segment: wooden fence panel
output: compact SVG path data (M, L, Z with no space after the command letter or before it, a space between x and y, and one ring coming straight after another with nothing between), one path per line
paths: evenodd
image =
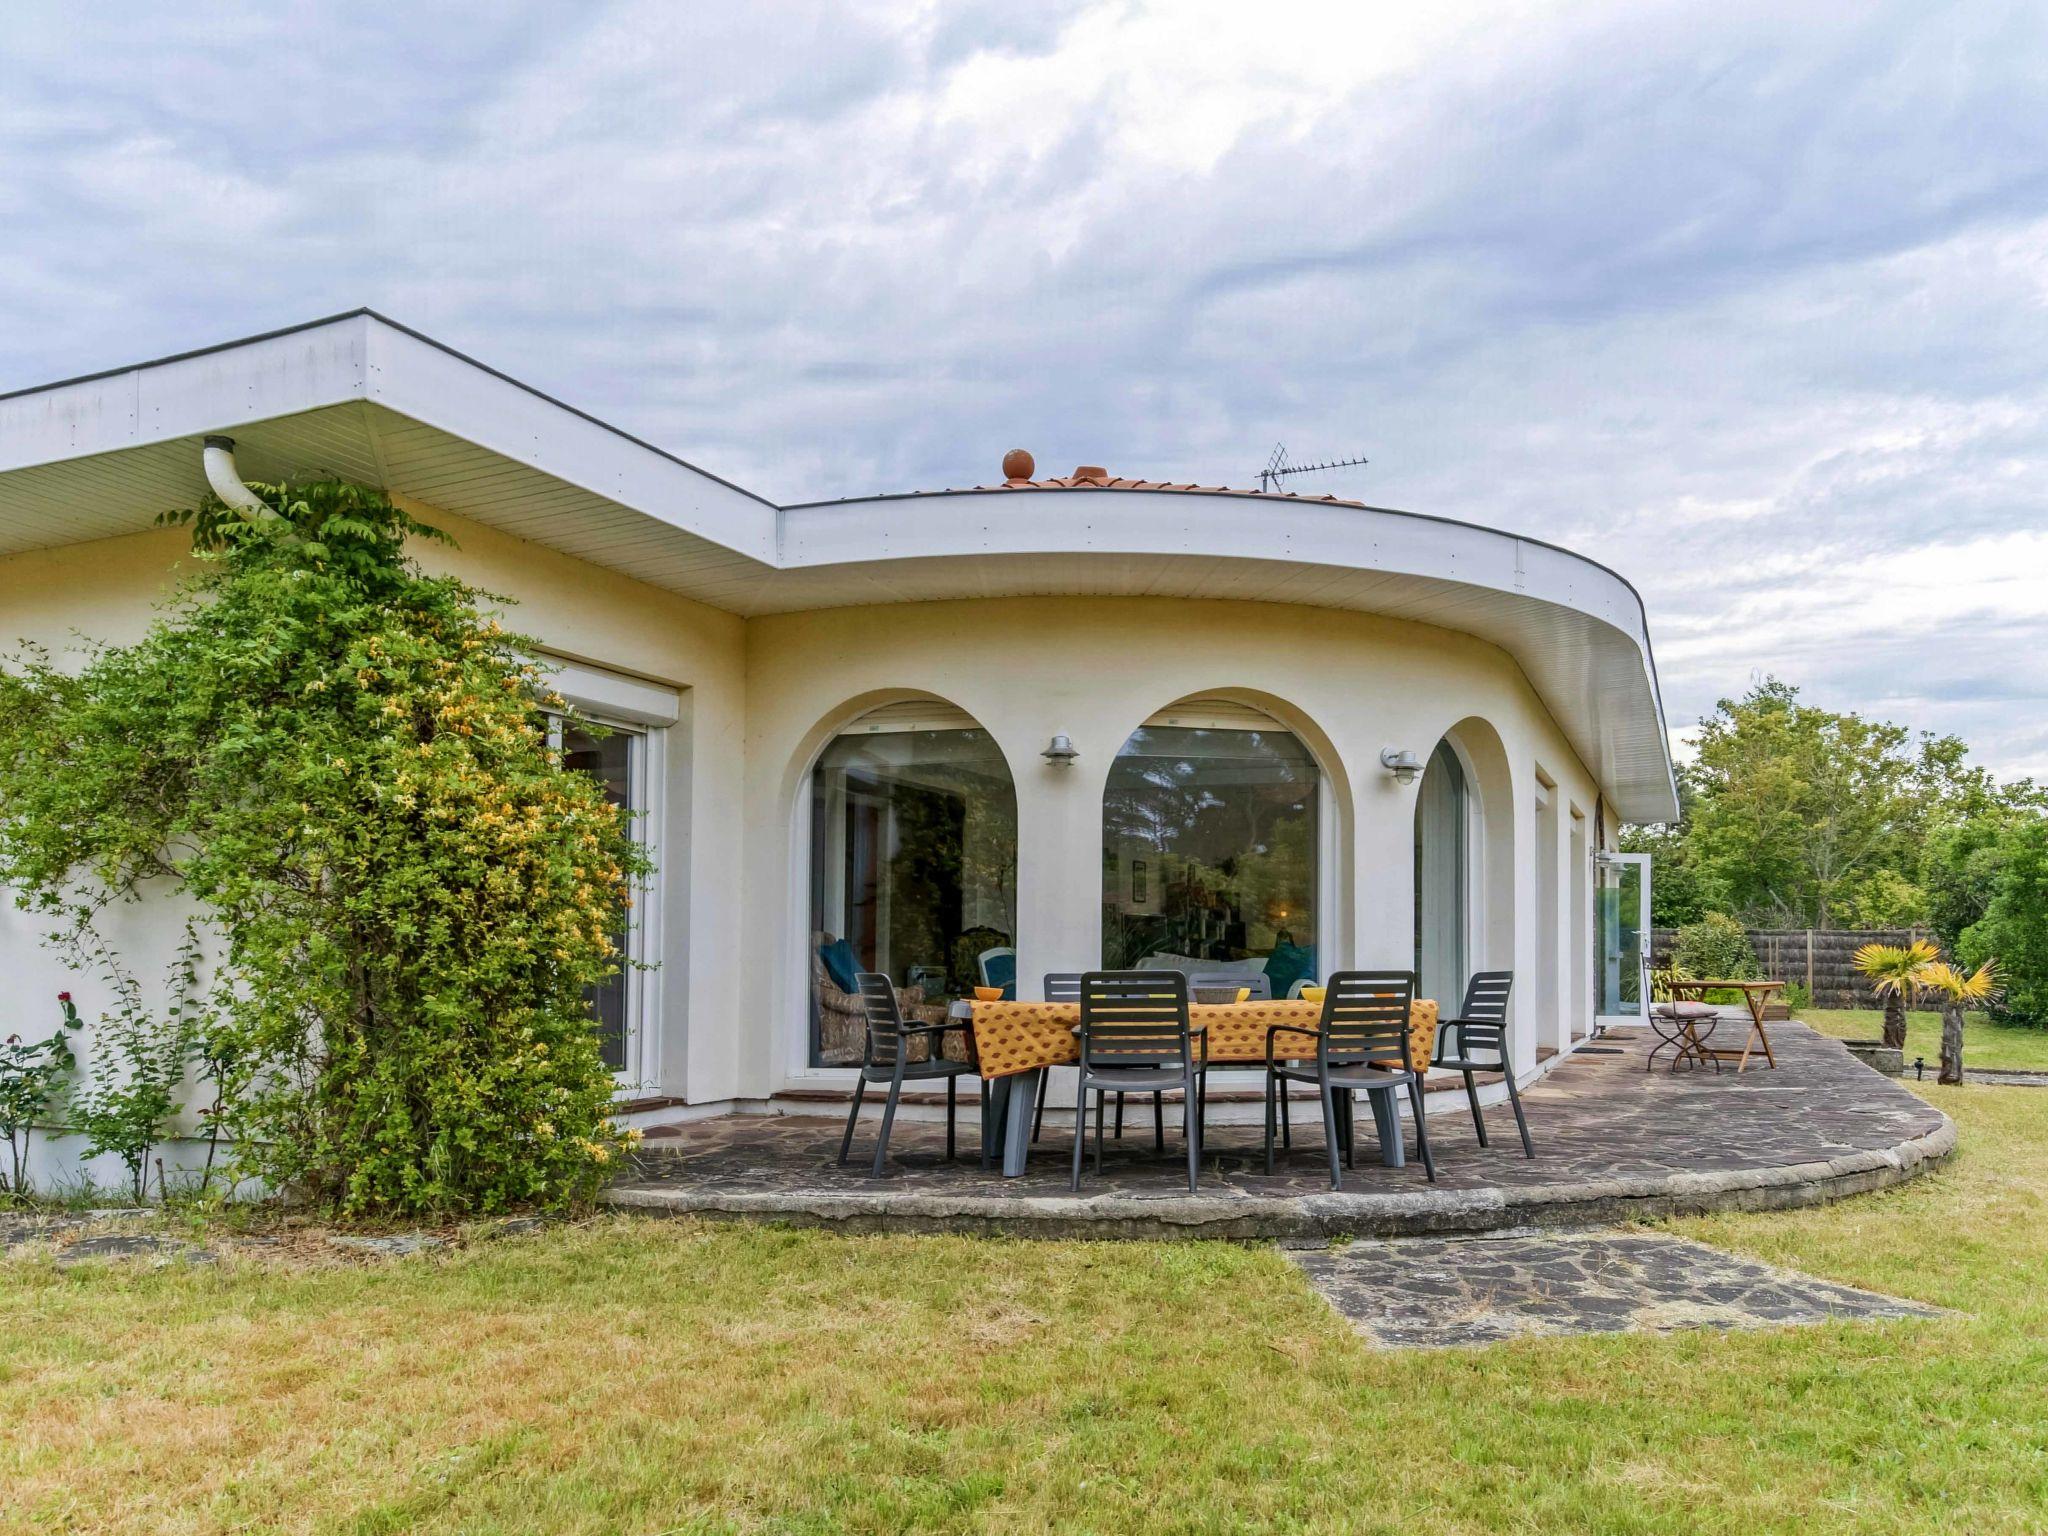
M1853 968L1853 955L1864 943L1876 942L1899 945L1933 937L1923 928L1888 928L1859 930L1748 929L1749 941L1766 976L1808 987L1815 1007L1828 1009L1871 1008L1880 1006L1867 981ZM1674 929L1659 928L1651 931L1652 964L1668 965L1676 936Z

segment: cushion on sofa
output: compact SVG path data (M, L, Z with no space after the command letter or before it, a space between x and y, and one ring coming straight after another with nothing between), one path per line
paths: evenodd
M849 940L840 939L820 947L819 955L828 975L839 990L852 994L858 990L857 972L860 966Z

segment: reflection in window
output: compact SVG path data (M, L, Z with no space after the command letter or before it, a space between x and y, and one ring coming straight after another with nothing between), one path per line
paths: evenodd
M570 721L561 725L561 748L565 768L589 774L600 783L608 801L629 814L639 809L633 802L633 759L640 737L618 730L599 736ZM626 914L622 912L614 941L620 956L620 968L604 982L586 990L586 996L597 1023L603 1060L615 1074L628 1068L629 990L632 984L632 971L624 962L629 952Z
M1414 889L1415 961L1420 995L1441 1000L1445 1009L1455 1008L1462 998L1467 974L1469 786L1461 763L1448 742L1439 742L1426 766L1416 804Z
M906 1016L943 1017L943 1005L978 983L977 960L984 951L1015 944L1016 804L1009 768L995 742L980 728L882 729L858 727L829 744L812 775L810 878L812 1065L844 1065L860 1060L865 1032L852 973L863 969L886 973L896 985Z
M1110 771L1105 793L1103 848L1103 962L1106 967L1167 966L1198 974L1264 971L1277 997L1316 977L1319 769L1300 739L1282 729L1233 729L1146 725L1127 740Z

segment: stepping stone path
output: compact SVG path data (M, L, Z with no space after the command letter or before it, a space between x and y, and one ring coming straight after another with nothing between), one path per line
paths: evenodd
M1469 1238L1413 1238L1356 1242L1345 1246L1288 1253L1313 1285L1362 1335L1389 1348L1484 1345L1524 1336L1715 1328L1759 1328L1846 1319L1924 1318L1942 1315L1939 1309L1778 1269L1679 1238L1650 1233L1598 1231L1509 1233Z
M371 1256L404 1258L423 1253L438 1251L448 1246L446 1239L432 1234L414 1233L400 1233L381 1236L331 1235L326 1239L329 1246L343 1251Z
M199 1264L215 1262L214 1254L187 1241L148 1234L108 1234L81 1238L59 1252L56 1267L62 1271L93 1261L148 1258L159 1266L176 1262Z

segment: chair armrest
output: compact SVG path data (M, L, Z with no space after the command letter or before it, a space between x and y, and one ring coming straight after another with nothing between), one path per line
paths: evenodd
M1265 1060L1269 1069L1275 1061L1274 1050L1277 1035L1284 1032L1302 1035L1313 1038L1319 1033L1316 1029L1306 1026L1281 1023L1268 1026L1267 1032Z
M1488 1051L1505 1057L1507 1024L1488 1020L1440 1019L1435 1034L1429 1064L1436 1065L1450 1057L1449 1042L1455 1039L1457 1057L1467 1057L1472 1050Z

